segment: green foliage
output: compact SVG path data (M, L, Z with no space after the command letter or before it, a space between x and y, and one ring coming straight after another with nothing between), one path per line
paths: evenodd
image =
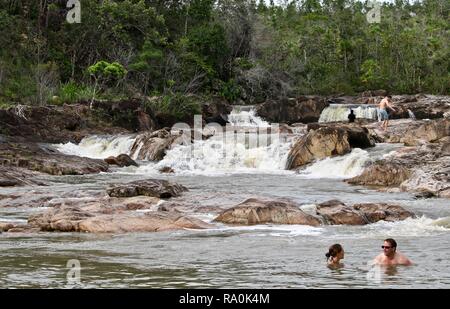
M88 86L75 83L73 80L69 82L64 84L60 88L58 94L58 102L65 103L75 103L79 101L83 101L88 100L92 98L94 92L92 88Z
M282 7L267 1L227 0L164 1L160 0L82 0L82 24L68 24L63 13L66 1L46 1L48 8L43 10L34 0L0 1L0 101L10 103L43 103L54 95L58 96L57 103L84 100L90 97L115 98L136 95L167 95L166 103L161 105L162 109L179 116L176 106L181 106L181 115L186 110L195 110L196 106L177 97L191 95L220 95L231 102L241 99L251 102L259 102L271 97L305 94L352 93L369 89L381 88L396 92L420 92L448 94L450 85L450 34L448 25L450 2L442 0L430 0L417 2L397 1L382 4L381 24L368 24L366 16L368 9L366 2L351 0L323 0L288 1Z
M176 93L172 95L167 95L157 99L151 102L149 108L156 112L158 114L165 114L175 118L178 121L182 121L197 114L201 114L201 106L199 102L195 97L191 96L187 96L180 93Z
M234 102L239 98L241 93L241 89L239 85L236 83L234 79L230 79L228 82L222 83L221 88L219 92L219 95L226 99L229 102Z

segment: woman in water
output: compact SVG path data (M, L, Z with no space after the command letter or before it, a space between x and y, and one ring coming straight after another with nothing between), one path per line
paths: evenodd
M333 244L329 249L328 253L325 254L327 258L327 263L329 267L341 267L344 265L339 261L343 259L344 259L344 251L343 247L339 244Z

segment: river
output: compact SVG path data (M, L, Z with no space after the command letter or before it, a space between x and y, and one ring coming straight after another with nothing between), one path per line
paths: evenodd
M278 159L267 149L249 150L241 149L237 161L211 161L210 154L191 164L184 164L183 149L172 149L162 163L140 162L141 167L116 168L110 173L79 176L45 177L48 187L29 187L2 189L2 193L20 196L20 205L0 208L0 221L26 221L30 214L44 209L27 207L27 201L44 197L50 192L63 198L82 199L105 190L107 185L154 177L174 181L186 186L189 191L173 200L190 204L194 216L208 222L214 220L214 215L205 211L195 212L203 207L231 207L249 197L290 199L300 204L306 212L313 204L337 198L345 203L382 202L398 204L417 213L417 218L395 223L382 222L364 226L284 226L269 225L234 227L216 223L214 229L120 235L56 233L22 234L6 233L0 234L0 283L2 287L20 288L258 288L450 288L450 260L448 256L450 245L450 203L444 199L415 199L412 194L397 192L381 192L347 184L341 179L359 174L367 162L396 150L400 145L380 144L368 151L356 149L349 155L316 163L300 174L284 170L283 166L288 147L281 147ZM131 146L129 135L111 147L118 137L95 137L96 142L74 145L58 145L60 150L67 153L84 152L84 156L99 157L125 151ZM384 238L396 238L401 251L414 262L414 266L385 269L370 268L367 262L379 254ZM325 254L332 243L341 243L345 250L344 268L334 270L327 268ZM67 280L69 260L79 260L81 281L75 284ZM162 165L173 166L177 172L173 175L161 174L156 171ZM105 146L98 148L98 144L106 139ZM256 116L246 114L247 120ZM257 126L266 125L258 121ZM247 160L250 153L253 160Z

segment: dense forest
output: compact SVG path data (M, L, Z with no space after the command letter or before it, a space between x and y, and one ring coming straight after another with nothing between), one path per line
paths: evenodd
M158 97L152 102L159 108L175 113L193 112L198 109L195 97L220 96L233 103L254 104L273 98L306 94L351 94L372 89L385 89L393 93L425 93L448 94L450 90L450 31L449 14L450 2L446 0L426 0L413 3L399 0L381 5L380 23L369 23L367 16L371 8L369 3L350 0L321 0L287 1L282 5L267 1L237 0L81 0L81 23L67 23L67 0L0 0L0 107L18 104L61 104L93 99L108 99L138 97Z

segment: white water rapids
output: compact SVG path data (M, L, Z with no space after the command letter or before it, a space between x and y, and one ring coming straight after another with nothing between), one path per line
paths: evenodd
M285 169L289 152L295 139L301 136L297 134L281 134L270 132L271 124L256 116L253 109L243 108L233 110L227 119L236 130L222 134L218 134L206 140L197 141L190 145L174 145L167 153L163 160L157 163L145 161L141 162L141 167L128 169L132 172L141 174L154 173L164 167L171 167L176 173L187 174L201 174L205 175L227 173L246 173L250 172L265 173L294 173ZM373 150L354 149L349 155L325 159L308 166L300 172L301 177L312 178L344 178L358 176L367 164L377 156L388 152L394 148L389 145L379 145ZM126 136L93 136L85 138L77 145L71 143L56 145L57 149L63 153L68 154L99 159L131 153L131 149L136 140L136 136L130 135ZM137 159L137 151L132 159ZM138 149L143 146L138 145Z

